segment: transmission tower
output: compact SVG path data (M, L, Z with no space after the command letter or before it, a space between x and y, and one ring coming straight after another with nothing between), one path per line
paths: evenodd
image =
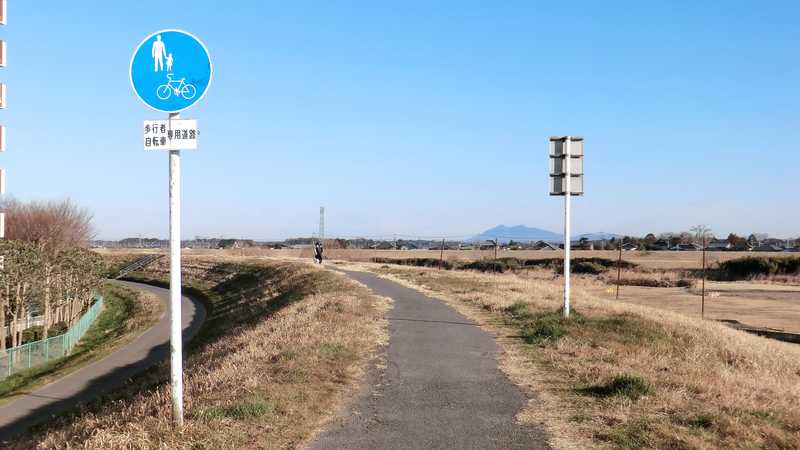
M324 232L324 214L325 210L324 206L321 206L320 209L319 230L319 237L320 243L324 244L325 233Z

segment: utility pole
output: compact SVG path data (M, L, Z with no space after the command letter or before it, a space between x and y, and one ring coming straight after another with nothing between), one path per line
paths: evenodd
M706 238L704 235L702 240L703 246L702 253L703 251L702 260L702 277L701 298L701 319L704 319L705 289L706 267Z
M319 230L319 238L320 242L324 247L325 229L324 231L325 226L324 217L325 210L324 206L320 206Z
M440 257L439 266L439 270L441 270L443 265L443 255L445 244L445 240L443 237L440 251Z
M622 249L622 241L620 238L619 243L619 247L618 268L618 274L616 290L616 299L618 300L619 298L619 294L621 278L621 271Z

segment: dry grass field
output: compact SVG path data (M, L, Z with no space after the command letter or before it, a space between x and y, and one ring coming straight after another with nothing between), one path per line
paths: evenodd
M74 415L62 418L14 443L12 449L201 449L292 448L303 444L335 409L344 394L355 385L374 350L386 339L384 314L389 302L340 274L299 262L260 261L215 257L198 258L186 257L183 262L184 283L208 301L209 314L206 324L190 346L185 364L186 423L181 433L172 428L167 363L137 378L113 398L86 407ZM162 260L142 272L135 274L135 278L163 283L168 272L167 260Z
M717 320L732 320L750 326L800 333L800 280L795 277L778 284L775 280L724 282L706 282L707 293L705 308L705 318ZM674 282L692 276L683 272L700 268L702 254L698 252L635 252L623 252L623 260L640 265L638 269L622 271L622 279L642 279ZM628 303L676 312L692 317L701 317L700 283L691 278L692 287L660 287L622 286L620 301ZM377 257L397 259L418 258L439 258L439 251L347 250L330 250L325 253L328 258L356 262L368 262ZM233 250L184 250L190 255L214 255L311 259L311 250L285 250L237 249ZM610 299L615 297L616 272L612 270L599 277L579 277L576 282L584 285L586 290L599 298ZM789 257L798 255L793 253L707 252L709 267L720 262L747 256L770 257ZM463 262L493 258L494 251L444 251L445 260ZM498 257L509 257L537 259L561 257L562 251L498 251ZM615 260L619 253L611 251L575 251L574 258L599 257ZM522 271L517 274L522 277L551 279L555 276L552 272ZM106 257L124 260L131 259L130 251L104 250Z
M795 333L800 333L800 286L745 281L729 282L716 282L706 281L705 318L720 321L737 321L745 325ZM695 318L701 318L701 296L697 282L694 287L689 289L677 287L661 288L635 286L620 286L620 302L673 311ZM611 300L615 300L616 288L606 283L587 281L586 290L596 297Z
M654 269L700 269L702 261L702 252L655 251L651 252L632 251L623 253L623 260L638 264L645 268ZM331 249L325 251L326 257L330 259L364 262L368 262L375 258L440 258L440 251L430 250L368 250L346 249ZM224 254L232 256L263 256L283 258L312 258L311 249L283 249L279 250L251 248L219 250L186 249L186 255L205 255ZM797 253L769 252L707 252L708 266L716 263L746 256L779 257L797 256ZM444 260L465 262L483 259L490 259L494 257L494 250L445 250ZM498 251L497 258L510 257L522 259L543 259L563 256L563 251ZM617 251L572 251L573 257L578 258L600 257L615 260L619 257Z
M679 269L694 270L702 267L702 253L693 251L680 252L676 251L623 251L623 260L634 263L649 269ZM439 259L441 252L434 250L370 250L348 249L330 249L325 251L326 258L358 262L369 262L374 258L404 259L409 258L430 258ZM311 249L278 249L244 248L223 250L213 249L183 249L184 254L188 256L220 256L294 258L312 258ZM717 263L747 256L772 257L785 257L798 256L798 253L772 252L707 252L707 262L710 267ZM464 262L494 258L494 250L446 250L443 254L444 260ZM497 258L510 257L522 259L539 259L563 257L563 251L498 251ZM571 253L574 258L600 257L615 260L619 257L617 251L586 251L578 250ZM105 255L124 255L156 253L165 251L145 249L97 249L98 253Z
M506 351L501 357L502 367L516 383L536 393L540 399L518 417L524 421L545 423L554 437L555 448L774 449L800 449L800 346L778 342L736 331L714 322L703 321L662 310L603 299L591 291L595 281L579 276L575 283L573 303L576 313L571 320L560 319L561 281L542 271L539 275L491 274L466 271L441 271L437 269L342 262L343 267L371 271L443 299L494 332Z

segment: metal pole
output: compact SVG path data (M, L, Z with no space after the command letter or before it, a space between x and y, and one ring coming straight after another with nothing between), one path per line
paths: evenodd
M171 379L173 410L173 415L175 426L183 427L183 372L182 368L181 285L181 263L180 210L181 206L180 151L176 150L170 150L169 159L169 203L170 225L170 302L171 338L170 342L171 360ZM178 119L180 113L169 113L169 120Z
M616 290L616 299L619 299L619 295L621 278L621 271L622 249L622 240L620 240L619 243L619 247L618 268L618 276Z
M441 243L440 253L439 270L441 270L443 265L443 254L445 243L445 239L442 239L442 245Z
M704 319L704 314L705 292L706 265L706 239L704 235L703 240L703 248L702 253L703 251L702 260L702 286L701 315L701 319Z
M565 157L565 211L564 256L564 277L565 281L564 294L564 310L563 314L565 318L569 318L570 308L570 256L571 238L570 234L571 222L571 162L570 143L571 137L567 136L564 143Z

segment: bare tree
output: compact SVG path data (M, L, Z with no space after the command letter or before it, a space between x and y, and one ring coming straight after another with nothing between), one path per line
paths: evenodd
M94 236L94 230L92 224L92 216L87 209L77 206L68 199L59 201L37 202L24 203L14 200L6 201L6 217L7 239L25 241L34 243L48 253L55 254L66 249L76 247L87 247Z
M706 225L696 225L690 229L694 234L694 243L702 245L706 241L713 237L710 227L709 229Z

